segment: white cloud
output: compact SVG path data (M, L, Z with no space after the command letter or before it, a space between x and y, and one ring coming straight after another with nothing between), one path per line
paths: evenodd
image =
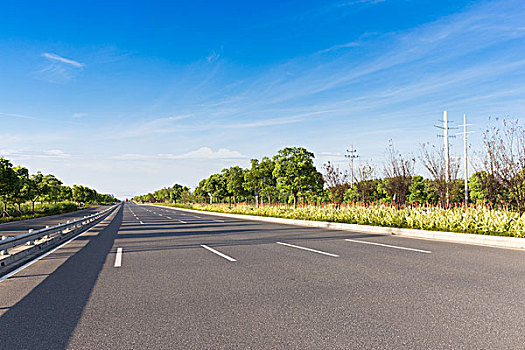
M52 150L49 150L44 152L43 157L56 158L70 158L71 156L71 155L60 150L56 149Z
M161 158L174 159L244 159L249 157L244 155L237 151L233 151L228 149L223 148L215 151L208 147L202 147L197 150L182 154L178 155L170 154L161 154L157 155Z
M20 150L8 149L0 149L0 156L7 157L14 160L20 160L43 159L68 159L72 157L72 155L57 149L53 149L45 151L39 152L41 151Z
M85 66L85 64L81 63L80 62L65 58L55 54L51 53L43 53L42 56L50 60L67 64L71 65L78 68L81 68Z
M113 156L112 159L121 160L149 160L170 159L174 160L183 159L247 159L248 157L237 151L234 151L224 148L214 151L209 147L202 147L196 150L181 154L177 154L165 153L154 155L130 153Z
M71 116L74 118L82 118L88 116L88 114L86 113L75 113Z
M154 159L157 157L155 156L142 154L128 153L129 154L124 154L113 156L112 159L119 160L141 160Z

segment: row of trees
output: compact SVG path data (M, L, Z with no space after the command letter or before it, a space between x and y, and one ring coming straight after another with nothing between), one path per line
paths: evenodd
M158 203L164 203L193 202L194 198L188 187L177 184L175 184L171 187L166 187L151 193L134 197L133 200L141 202Z
M260 160L252 159L250 169L233 166L200 181L193 193L184 187L185 196L177 195L180 185L160 190L148 195L135 197L137 201L229 202L250 201L256 204L277 202L292 203L296 205L298 201L312 203L332 202L337 204L356 201L368 203L380 201L402 205L415 203L447 206L464 204L465 192L463 179L459 179L461 159L452 157L447 176L443 149L426 144L421 145L418 156L401 155L391 141L386 151L382 178L377 176L378 169L367 163L357 168L355 180L350 178L349 173L329 162L323 165L321 174L313 164L314 154L301 147L288 147L281 150L273 157L265 157ZM480 164L475 164L476 171L468 180L470 201L492 205L499 205L514 208L521 214L525 208L525 129L517 122L503 122L501 126L487 128L483 134L484 148L477 155ZM429 178L416 174L415 170L417 161L431 174Z
M65 201L73 201L79 203L93 203L104 204L113 202L116 199L111 195L98 193L96 190L80 185L75 185L71 187L63 185L62 181L51 174L44 175L40 172L30 175L28 169L22 166L13 167L12 163L8 159L0 158L0 202L3 204L2 209L2 217L11 215L8 210L10 205L14 206L18 214L22 214L21 205L31 201L31 213L35 212L35 202L54 203Z
M176 198L181 200L203 202L221 202L236 203L240 201L254 201L258 206L260 202L289 202L296 205L299 200L320 201L324 192L322 175L318 172L313 163L314 154L301 147L289 147L279 151L273 158L265 157L260 160L251 159L251 169L244 169L238 166L227 168L200 181L193 194L186 188L187 195ZM163 191L170 192L170 188L166 188L147 195L134 197L133 199L144 202L161 201L175 201L168 195L162 196Z
M336 202L344 200L356 200L367 202L379 200L390 201L401 204L410 203L427 203L446 207L464 202L465 198L464 179L457 179L460 174L460 157L451 157L447 175L445 164L445 155L443 149L426 144L421 145L418 157L401 155L390 142L386 155L386 159L383 170L384 178L380 180L374 176L374 170L370 165L366 164L358 169L358 182L352 185L348 184L348 174L328 163L325 167L327 186ZM504 206L516 209L520 215L525 209L525 127L518 122L503 121L485 129L483 133L483 148L474 153L476 161L473 165L477 171L468 179L469 197L470 202ZM418 159L431 176L428 180L414 173L415 165Z
M194 192L195 196L201 201L208 199L212 202L224 201L227 197L229 204L232 199L235 204L238 200L247 201L253 198L258 206L260 201L269 203L273 201L286 202L297 204L298 200L305 201L319 201L323 193L323 179L321 173L317 171L313 163L314 154L301 147L288 147L281 150L271 158L265 157L260 160L251 159L251 169L243 169L237 166L224 169L219 173L213 174L206 179L201 180Z

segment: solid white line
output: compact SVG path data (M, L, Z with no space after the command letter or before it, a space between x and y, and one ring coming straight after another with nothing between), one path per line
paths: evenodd
M31 261L14 270L6 275L0 277L0 282L4 281L12 276L28 267L34 263L54 252L72 241L88 232L96 226L93 226L84 232L74 237L55 248Z
M345 239L346 241L360 243L365 244L374 245L392 248L404 250L406 250L418 252L430 254L431 252L432 251L423 250L412 248L403 247L390 245L372 242L364 241L349 239Z
M333 257L339 257L339 255L329 253L313 249L299 246L281 242L275 242L278 244L291 247L305 250Z
M117 250L116 254L114 267L121 267L122 261L122 248L117 248Z
M199 245L202 247L224 258L232 262L234 262L237 260L235 259L230 257L210 247L206 245Z

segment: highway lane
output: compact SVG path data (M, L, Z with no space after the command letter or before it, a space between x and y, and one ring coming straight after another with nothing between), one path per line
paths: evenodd
M0 235L8 236L17 235L23 233L27 233L29 229L34 229L34 230L56 225L60 223L64 223L69 220L71 221L77 219L87 216L106 209L109 206L96 206L98 207L89 208L71 212L43 217L26 220L9 222L0 224Z
M119 349L142 348L175 349L326 349L459 348L485 349L522 348L525 343L524 252L492 248L274 224L189 213L171 209L137 205L128 203L110 220L39 262L0 284L0 328L8 335L0 347L36 349ZM120 247L120 264L115 265Z

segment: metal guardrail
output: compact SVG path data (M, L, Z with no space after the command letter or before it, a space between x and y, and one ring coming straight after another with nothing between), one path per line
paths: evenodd
M117 204L100 212L75 220L49 227L37 230L31 230L27 233L10 237L2 236L2 240L0 240L0 255L9 255L8 249L22 245L35 245L35 240L43 238L48 238L52 235L56 235L65 231L70 232L92 223L107 215L114 209L121 204Z

